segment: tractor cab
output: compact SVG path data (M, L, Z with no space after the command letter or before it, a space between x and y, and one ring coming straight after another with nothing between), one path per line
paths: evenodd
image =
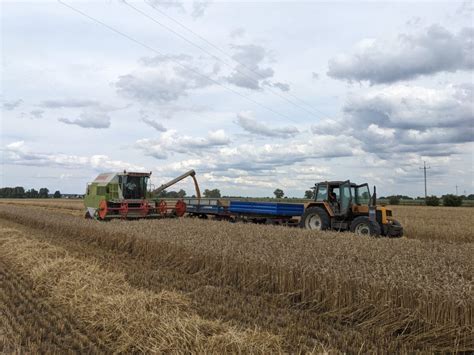
M317 183L314 188L315 190L315 201L321 203L326 202L332 210L333 214L341 216L346 215L353 210L353 206L365 206L368 208L371 203L371 196L367 182L365 184L358 185L347 180L348 181L334 181Z

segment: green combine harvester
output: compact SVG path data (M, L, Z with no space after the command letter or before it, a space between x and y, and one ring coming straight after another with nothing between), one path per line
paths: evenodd
M122 173L103 173L97 176L95 180L88 184L84 200L86 211L85 217L98 220L125 219L156 218L174 216L183 216L186 211L186 205L182 200L174 201L153 198L151 191L150 177L152 173L134 172L123 171ZM196 189L196 196L200 199L200 192L195 175L195 171L191 170L186 173L174 179L154 190L154 194L157 194L165 189L189 176L193 178Z

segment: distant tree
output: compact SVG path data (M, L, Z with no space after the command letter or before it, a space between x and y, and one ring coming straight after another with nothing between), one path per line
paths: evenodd
M25 194L27 198L38 198L39 196L39 195L38 191L33 188L29 190L25 193Z
M54 192L53 198L61 198L62 196L59 190L58 190Z
M178 192L178 197L180 198L184 198L186 195L186 191L182 189L181 188Z
M23 187L19 186L18 186L13 189L13 193L12 197L15 198L24 198L25 196L25 191Z
M306 190L305 193L304 198L307 199L313 199L314 193L314 191L312 190Z
M470 194L467 196L467 200L474 200L474 194Z
M284 191L280 189L277 189L273 192L276 198L283 198L284 194Z
M39 196L37 197L42 198L48 198L49 196L49 190L46 188L40 188L39 192Z
M459 196L458 196L450 194L443 196L443 205L446 206L450 206L457 207L462 205L462 198Z
M399 205L400 201L400 197L398 196L389 196L388 198L390 206L391 205Z
M428 206L439 206L440 202L440 200L437 196L433 195L431 196L427 196L425 200L425 204Z
M204 192L204 197L209 198L220 198L221 196L220 190L219 189L215 189L211 190L207 189Z

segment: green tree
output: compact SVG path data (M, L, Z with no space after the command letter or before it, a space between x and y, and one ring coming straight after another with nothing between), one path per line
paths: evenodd
M427 196L425 200L425 204L428 206L439 206L440 202L440 200L437 196L433 195L431 196Z
M314 191L312 190L306 190L305 193L304 198L307 199L313 199L314 195Z
M444 206L448 206L457 207L462 205L462 199L460 196L452 195L454 194L443 195L443 204Z
M221 196L220 190L219 189L215 189L211 190L207 189L204 192L204 197L209 198L220 198Z
M392 205L399 205L400 201L400 197L398 196L390 196L388 197L389 201L389 204Z
M178 197L180 198L184 198L186 195L186 191L182 189L181 188L178 192Z
M283 190L278 188L279 189L277 189L273 192L276 198L283 198L284 194L284 191Z
M38 191L33 188L29 190L25 193L25 194L27 198L38 198L39 194Z
M58 190L54 192L53 198L61 198L62 196L59 190Z
M37 197L42 198L48 198L49 196L49 190L46 188L40 188L39 192L39 196Z

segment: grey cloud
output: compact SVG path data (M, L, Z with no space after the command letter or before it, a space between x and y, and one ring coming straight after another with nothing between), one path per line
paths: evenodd
M93 128L98 129L109 128L111 124L111 120L109 115L103 112L92 112L86 111L81 113L77 119L61 118L57 120L66 124L76 125L85 128Z
M144 110L140 110L141 120L148 125L156 130L160 132L165 132L167 129L160 123L155 120L149 118L149 116Z
M316 124L312 128L313 133L317 134L348 135L359 140L364 151L373 153L385 159L392 159L391 155L395 153L414 153L426 156L448 156L459 153L458 145L474 141L474 103L472 99L473 84L464 84L436 90L402 85L395 85L382 90L373 90L366 94L358 94L349 99L344 108L344 116L338 120L324 120Z
M367 81L371 84L390 83L412 79L424 75L431 75L441 72L454 72L460 70L472 70L474 66L474 55L472 47L474 40L474 28L464 28L457 33L453 33L439 25L432 25L423 32L415 35L402 34L398 36L397 40L392 42L380 39L372 41L365 41L360 44L353 54L346 54L333 58L329 62L328 75L336 79L351 81Z
M202 17L207 9L211 4L211 2L209 1L204 2L200 1L194 1L193 3L191 15L194 18Z
M95 106L99 106L100 104L99 102L94 100L72 99L60 99L56 100L48 100L42 101L41 105L39 106L52 109L63 108L81 108Z
M241 63L236 66L234 71L230 75L225 78L226 81L237 86L253 90L261 90L261 81L271 78L274 74L274 70L268 67L263 69L261 66L262 62L266 59L267 53L266 49L261 46L255 45L241 45L232 47L237 51L232 57L238 62Z
M315 72L312 72L312 79L314 80L318 80L319 78L319 74Z
M8 101L3 103L2 107L6 110L11 111L18 107L19 106L23 103L23 100L21 99L17 99L19 100Z
M31 112L30 110L30 114L33 118L37 119L41 119L43 117L44 111L42 110L32 110Z
M299 130L295 127L291 126L285 127L272 127L267 124L261 123L244 113L238 113L236 124L238 125L246 131L252 134L269 137L282 138L289 138L294 136L298 134Z

